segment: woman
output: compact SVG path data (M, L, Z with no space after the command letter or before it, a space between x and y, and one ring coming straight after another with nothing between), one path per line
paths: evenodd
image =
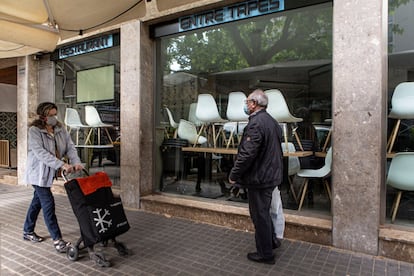
M37 242L41 242L45 239L37 235L34 231L37 219L41 209L43 209L44 220L53 241L55 249L60 253L66 252L69 243L65 242L62 238L62 236L55 213L55 204L53 195L51 191L53 179L60 168L68 173L83 169L75 147L69 134L57 119L57 107L54 103L48 102L43 102L37 108L37 112L38 118L31 123L28 134L28 152L27 165L25 173L25 183L32 185L34 192L33 198L27 213L23 229L23 239L28 241ZM61 160L66 156L72 165Z

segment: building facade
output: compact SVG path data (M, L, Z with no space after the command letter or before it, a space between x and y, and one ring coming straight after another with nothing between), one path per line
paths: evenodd
M18 181L22 185L27 149L27 125L34 117L35 106L43 100L52 100L59 104L60 118L64 118L66 107L74 108L85 119L85 106L92 105L99 111L102 120L112 125L109 140L113 140L111 149L96 147L94 151L113 161L123 203L130 208L142 208L251 230L247 216L247 205L239 201L212 199L225 178L225 164L232 161L226 154L218 154L206 158L174 151L171 159L166 155L172 147L164 142L174 136L174 128L165 112L165 106L172 112L174 121L189 120L191 104L197 102L199 94L213 95L220 114L225 117L230 92L241 91L246 95L256 88L281 90L292 113L301 106L309 109L311 121L331 128L332 170L330 178L331 200L318 182L313 183L314 206L309 198L300 212L287 191L284 201L287 220L286 237L326 244L354 251L412 261L414 237L408 215L397 218L397 224L390 223L390 202L396 192L386 187L387 161L386 149L388 133L388 107L394 88L401 82L411 81L409 57L404 55L402 62L389 55L389 26L394 26L398 20L396 12L391 23L387 1L277 1L273 0L243 1L226 1L210 0L190 1L146 0L144 17L63 42L54 53L17 58L17 139ZM397 150L410 150L410 136L405 140L396 141ZM84 151L87 165L92 167L95 153ZM212 175L200 176L200 160ZM401 54L402 49L414 49L407 44L407 48L393 48ZM89 86L96 78L101 86ZM198 177L202 177L201 186L197 186ZM215 162L220 164L220 169L214 169ZM175 167L169 170L171 162ZM231 188L224 182L224 188Z

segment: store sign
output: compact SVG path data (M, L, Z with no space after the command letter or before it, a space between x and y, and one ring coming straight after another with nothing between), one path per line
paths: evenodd
M66 46L59 49L59 59L61 59L69 57L87 53L113 47L113 38L112 34L108 34L110 35L107 35L88 40Z
M250 1L239 3L226 7L197 14L186 16L179 18L179 32L182 32L196 29L215 25L239 20L276 12L284 10L284 0L257 0L255 1Z

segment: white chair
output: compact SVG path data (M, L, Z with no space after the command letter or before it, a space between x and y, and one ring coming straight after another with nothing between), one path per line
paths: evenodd
M227 149L232 142L234 147L234 134L236 134L238 138L238 142L243 129L246 124L247 124L248 116L244 111L244 107L246 96L243 92L229 92L228 103L226 114L227 118L230 122L225 123L223 127L224 130L230 132L229 139L226 147ZM246 122L241 127L240 122Z
M177 138L177 129L179 124L175 122L174 118L172 114L172 113L169 108L165 107L166 112L167 112L170 124L170 126L174 129L174 133L173 138Z
M76 145L79 145L79 130L83 128L88 128L88 126L83 124L81 121L79 114L77 110L72 108L66 108L64 122L67 127L68 132L71 133L72 130L76 130Z
M85 145L86 144L90 141L92 133L94 129L97 129L98 145L101 145L100 140L100 129L104 127L105 133L106 133L109 140L110 144L113 144L113 141L109 133L107 128L114 127L112 126L114 125L110 124L103 123L100 117L98 112L94 106L87 106L89 105L85 106L85 121L90 128L91 128L85 141Z
M200 127L203 123L196 117L196 113L197 103L191 103L189 108L188 121L189 121L195 124L196 127Z
M327 182L327 177L329 177L331 173L332 157L332 148L329 148L325 158L325 164L322 168L318 169L302 169L297 172L297 176L304 178L304 181L302 185L300 194L299 195L301 196L299 204L298 211L300 211L302 207L305 196L307 191L309 180L310 179L320 179L322 180L328 195L328 196L331 201L331 192L328 181Z
M199 135L209 126L213 127L211 133L213 141L213 146L216 147L217 145L217 140L219 135L222 131L222 126L228 120L222 119L218 111L217 105L215 100L211 94L198 94L198 100L196 110L196 115L197 119L203 123L200 129ZM207 130L207 137L210 136ZM216 126L218 126L218 130L216 132Z
M300 170L300 162L298 157L296 156L289 156L288 159L288 179L290 187L290 190L294 199L297 204L298 202L298 198L295 191L293 183L293 178ZM295 152L296 150L294 144L289 142L288 144L288 148L286 148L286 144L284 143L281 144L283 153L284 152Z
M187 140L191 145L203 144L207 142L207 138L203 136L198 135L196 127L193 123L183 119L180 119L178 127L177 134L179 138Z
M304 120L302 118L298 118L292 115L289 110L288 106L284 97L282 93L277 89L272 89L264 91L268 98L268 103L267 112L275 119L280 123L283 124L283 134L286 145L288 143L287 132L287 128L286 124L296 123ZM302 149L299 137L295 133L295 138Z
M414 152L401 152L395 154L391 161L390 167L388 173L386 183L390 186L397 190L397 194L394 200L391 210L391 222L394 223L398 209L400 204L402 193L406 191L410 192L414 191L414 171L413 167L414 161Z
M391 101L391 110L388 117L394 119L398 119L391 133L387 143L387 153L391 153L399 130L400 124L402 119L414 119L414 82L404 82L397 85L394 91Z

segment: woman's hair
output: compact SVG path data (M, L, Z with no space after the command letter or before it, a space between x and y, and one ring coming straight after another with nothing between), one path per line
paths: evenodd
M36 113L38 116L39 117L32 122L31 122L29 126L35 126L39 128L46 128L46 120L50 110L53 109L54 109L58 110L57 105L51 102L44 102L39 104L36 110ZM61 126L61 124L58 120L57 126Z

